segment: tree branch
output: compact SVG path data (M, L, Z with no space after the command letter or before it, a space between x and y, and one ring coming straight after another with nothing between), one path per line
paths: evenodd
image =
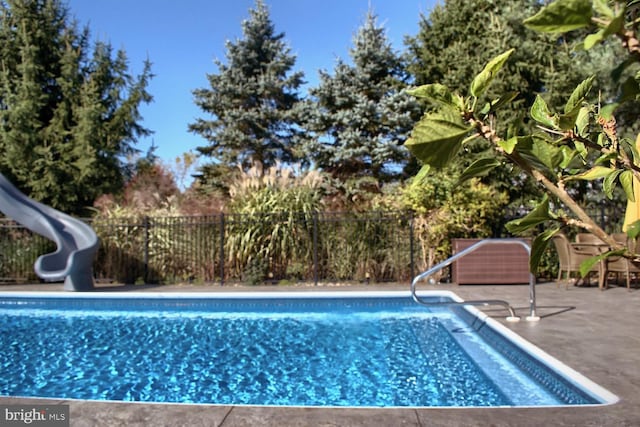
M554 196L572 212L574 213L579 220L571 224L582 228L590 232L615 249L621 249L625 247L617 242L596 223L569 194L565 189L557 185L548 178L539 170L531 166L531 164L521 157L517 151L513 151L511 154L502 151L507 159L533 178L547 190L547 192ZM474 117L468 117L467 121L478 130L479 133L496 147L499 147L498 143L502 141L493 128Z

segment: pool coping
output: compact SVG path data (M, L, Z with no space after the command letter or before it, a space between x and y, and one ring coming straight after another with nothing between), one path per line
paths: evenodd
M235 425L303 425L316 424L354 426L359 425L409 425L413 426L436 425L456 426L461 425L533 426L544 425L593 425L612 426L640 424L640 375L636 372L640 359L640 342L632 319L640 305L640 293L635 290L628 292L622 287L601 292L596 288L571 287L567 289L549 283L538 285L538 305L542 320L536 324L525 322L505 324L502 310L481 310L498 322L620 397L618 403L593 407L485 408L339 408L328 410L324 408L266 407L199 405L194 409L193 405L158 404L7 398L0 398L1 403L35 402L66 403L71 404L71 418L74 425L160 425L175 426L178 419L181 424L230 426ZM494 286L436 286L440 289L451 290L465 299L492 298L500 297L509 301L523 314L528 306L526 286L498 285ZM240 288L188 285L161 287L163 292L171 293L254 291L255 287ZM62 290L60 285L28 285L24 286L7 286L13 290ZM392 286L359 286L359 290L390 289L408 289L408 285ZM288 289L267 286L258 290L278 294ZM328 288L308 286L304 291L313 292ZM349 291L354 288L335 289L339 292Z

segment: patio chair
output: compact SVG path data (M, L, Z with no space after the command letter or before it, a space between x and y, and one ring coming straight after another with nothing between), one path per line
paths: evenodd
M640 271L639 267L628 259L623 257L609 257L606 261L604 274L607 276L611 273L616 273L616 279L620 272L624 275L626 282L627 289L631 290L631 276L635 275L637 281ZM619 242L628 245L629 249L635 252L637 243L636 240L629 239L625 233L617 233L613 235L614 239ZM604 277L604 288L607 289L607 281L608 277Z
M553 242L558 254L559 262L559 268L557 281L559 287L563 273L566 273L565 287L568 288L572 273L579 273L581 263L590 258L597 255L593 250L587 247L581 248L574 246L564 234L560 233L553 236ZM590 274L595 272L599 274L603 273L601 263L597 263L592 268L584 279L587 279ZM575 283L577 285L580 279L578 277Z
M606 245L601 239L590 233L577 233L576 236L576 240L575 238L576 243L584 243L590 245Z

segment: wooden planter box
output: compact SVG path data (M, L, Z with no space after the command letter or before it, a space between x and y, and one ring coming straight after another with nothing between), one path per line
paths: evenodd
M483 246L475 251L464 256L453 263L452 268L452 281L458 284L514 284L529 283L529 257L525 248L521 245L496 243ZM460 252L483 239L452 239L453 254ZM530 239L520 239L530 244Z

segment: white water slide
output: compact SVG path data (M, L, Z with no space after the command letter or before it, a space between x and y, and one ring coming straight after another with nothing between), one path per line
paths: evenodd
M99 241L93 229L84 222L34 200L28 197L21 192L0 173L0 211L28 229L49 239L56 243L57 248L55 252L42 255L37 259L34 265L35 273L42 279L46 281L64 281L64 289L70 291L83 291L93 289L93 272L92 267L95 254L99 246Z

